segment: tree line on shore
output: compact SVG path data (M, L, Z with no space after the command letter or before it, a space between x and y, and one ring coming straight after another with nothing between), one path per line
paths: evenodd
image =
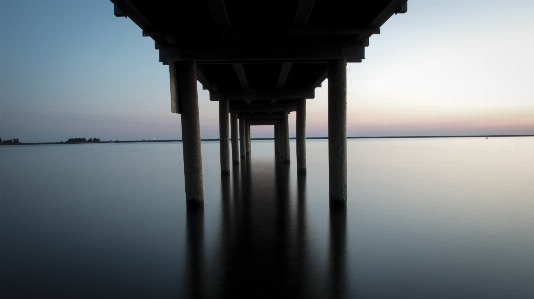
M69 138L67 141L67 143L97 143L101 142L99 138L88 138L90 139L82 138Z
M61 143L99 143L101 142L100 138L88 138L90 139L82 138L70 138L65 142L61 141ZM7 139L3 140L4 139L0 138L0 145L10 145L21 144L21 143L18 138Z
M4 140L1 137L0 139L0 144L5 145L16 144L20 144L20 142L18 138L16 138Z

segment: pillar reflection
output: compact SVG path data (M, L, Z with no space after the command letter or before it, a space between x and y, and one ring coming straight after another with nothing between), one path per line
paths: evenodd
M347 292L345 283L346 279L346 212L346 208L338 205L332 205L330 208L330 221L329 219L330 227L329 262L329 291L331 298L345 298Z
M186 253L187 259L187 280L186 285L189 298L204 298L204 294L203 290L205 285L204 272L204 210L202 206L189 206L186 213L187 243Z
M290 165L284 163L279 155L275 155L266 160L245 158L242 164L232 166L232 176L221 177L221 211L220 234L216 237L216 246L209 245L217 252L205 254L216 258L210 258L216 265L209 264L209 276L214 278L215 282L203 281L201 273L206 271L201 258L197 255L202 254L201 241L192 237L188 239L191 251L189 264L198 263L198 269L190 269L189 277L196 282L190 286L197 291L191 291L191 297L214 295L219 298L260 297L316 297L315 284L310 275L306 223L305 211L306 189L305 175L299 179L298 186L294 186L297 192L291 192ZM202 287L206 288L207 284L213 286L208 290L202 291ZM193 255L193 246L201 250ZM193 228L196 222L192 222L188 229Z

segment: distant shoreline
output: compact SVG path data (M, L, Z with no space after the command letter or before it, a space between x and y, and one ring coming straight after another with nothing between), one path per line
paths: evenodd
M447 135L445 136L367 136L351 137L347 137L347 139L403 139L438 138L483 138L518 137L534 137L534 135ZM146 140L106 141L102 141L94 143L94 144L105 143L150 143L173 142L182 142L182 140ZM0 146L35 145L66 145L89 144L93 144L92 142L79 143L57 142L41 142L35 143L4 144ZM329 138L327 137L308 137L305 139L312 140L324 140ZM274 138L251 138L251 140L274 140ZM201 139L201 141L219 141L218 137L215 139ZM296 137L290 137L290 139L296 139Z

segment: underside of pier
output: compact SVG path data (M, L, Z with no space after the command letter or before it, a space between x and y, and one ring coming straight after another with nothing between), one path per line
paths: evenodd
M297 167L300 175L306 173L305 143L306 100L315 98L315 90L325 79L329 78L328 105L329 165L330 201L333 205L345 205L347 200L346 141L346 64L362 62L371 35L380 33L380 28L392 15L407 12L407 0L342 1L338 0L276 0L270 1L218 0L169 2L165 1L111 0L115 6L115 16L129 18L141 28L143 36L153 38L160 62L169 66L171 95L171 112L182 114L182 127L186 199L189 205L202 205L203 191L197 93L195 83L197 79L210 94L210 100L219 102L221 150L221 172L223 176L230 172L230 161L237 163L250 152L250 125L274 125L275 149L286 163L290 163L288 125L288 113L297 112ZM238 130L241 142L238 147Z

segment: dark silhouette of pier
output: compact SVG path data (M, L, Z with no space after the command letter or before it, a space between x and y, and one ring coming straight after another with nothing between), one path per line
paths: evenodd
M115 6L115 16L129 18L142 29L143 36L153 38L160 62L169 66L171 99L171 112L181 114L186 201L192 206L202 205L204 200L199 116L196 83L197 79L210 94L210 100L219 102L220 151L220 167L223 176L231 174L231 164L246 163L250 150L250 125L270 125L274 127L275 151L284 163L290 163L288 113L296 112L297 168L300 175L306 174L306 100L315 98L315 89L328 77L329 200L331 204L344 206L347 200L346 137L346 64L362 62L371 35L380 33L380 28L392 15L407 12L407 0L383 0L367 1L319 0L229 1L217 0L177 2L172 5L165 1L111 0Z

